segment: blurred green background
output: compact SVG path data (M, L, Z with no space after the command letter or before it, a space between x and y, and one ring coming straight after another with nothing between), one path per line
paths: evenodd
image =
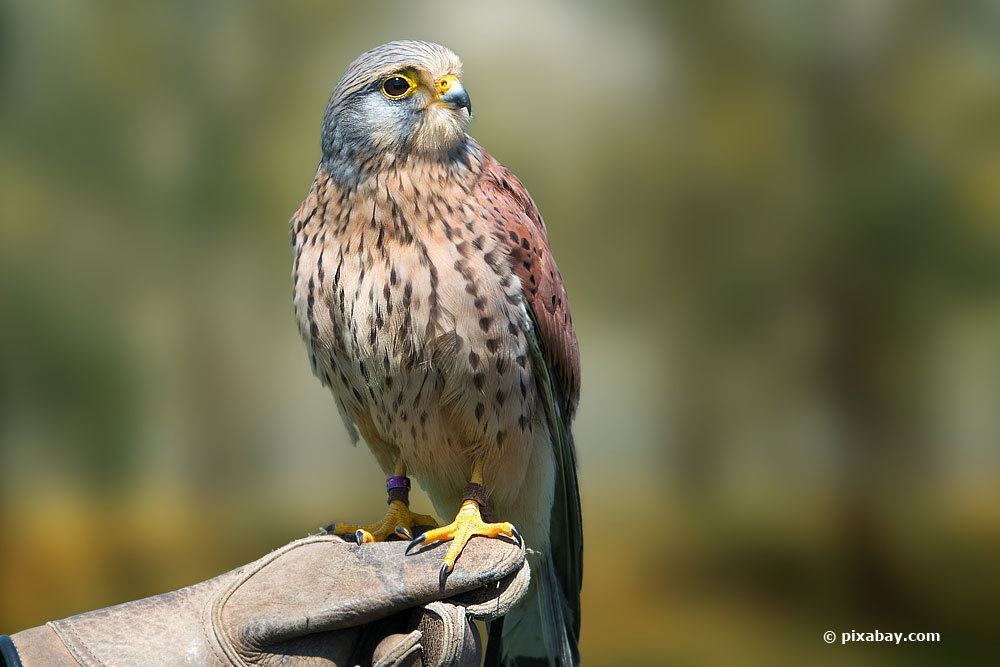
M596 3L70 2L7 2L0 7L0 631L10 632L54 618L186 585L236 566L334 519L374 518L383 504L382 476L364 447L351 448L332 401L310 373L291 313L287 219L305 193L318 160L318 126L329 93L348 61L369 46L405 36L441 41L461 55L477 114L472 133L527 184L543 212L571 297L583 355L584 392L576 429L587 534L583 655L589 664L981 664L997 657L1000 596L1000 7L994 2L797 1ZM820 637L825 630L940 631L941 644L827 646Z

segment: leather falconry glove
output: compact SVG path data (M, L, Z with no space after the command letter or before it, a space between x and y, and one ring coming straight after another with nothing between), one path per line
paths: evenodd
M482 643L472 620L492 620L503 615L523 597L529 582L529 569L520 546L497 540L472 540L460 563L441 589L438 576L439 550L435 548L404 557L405 541L357 545L333 536L316 536L294 541L256 561L209 580L173 592L85 613L0 638L0 653L10 665L326 665L480 665Z

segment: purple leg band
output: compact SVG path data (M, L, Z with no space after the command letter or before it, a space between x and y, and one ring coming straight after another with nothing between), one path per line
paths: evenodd
M392 476L386 479L387 497L387 503L391 503L396 500L401 501L408 506L408 496L411 484L410 479L406 476Z
M387 490L397 488L404 488L409 489L411 486L410 478L404 475L405 476L392 476L386 479L386 486Z

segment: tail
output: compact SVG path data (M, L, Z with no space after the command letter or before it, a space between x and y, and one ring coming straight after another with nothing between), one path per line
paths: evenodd
M539 665L555 665L568 667L579 664L578 633L579 624L558 580L551 554L529 553L529 563L532 569L532 583L524 600L503 618L493 623L502 623L502 664L508 667L525 667Z
M549 532L550 546L546 552L528 555L533 572L531 588L526 599L508 614L503 627L502 655L505 666L548 664L568 667L579 664L580 610L583 564L583 530L575 448L572 436L568 411L564 411L559 389L536 341L532 340L531 350L536 369L546 369L534 375L542 397L555 462L555 485Z

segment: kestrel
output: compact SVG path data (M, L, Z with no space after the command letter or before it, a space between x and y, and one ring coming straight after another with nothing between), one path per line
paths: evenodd
M467 134L473 105L461 79L461 60L448 48L423 41L395 41L367 51L350 64L331 96L321 127L321 160L312 186L291 220L295 311L314 374L330 389L353 439L362 436L386 474L389 503L384 519L367 525L335 524L333 532L356 535L360 543L419 534L419 527L433 527L411 541L410 548L451 540L440 570L441 587L472 536L524 540L532 563L532 589L524 602L507 616L502 632L503 660L509 664L539 658L551 664L577 664L582 573L582 526L574 447L570 429L580 391L579 353L565 288L550 248L541 214L521 182ZM458 510L453 523L439 528L431 517L409 511L409 474L419 481L441 516Z

